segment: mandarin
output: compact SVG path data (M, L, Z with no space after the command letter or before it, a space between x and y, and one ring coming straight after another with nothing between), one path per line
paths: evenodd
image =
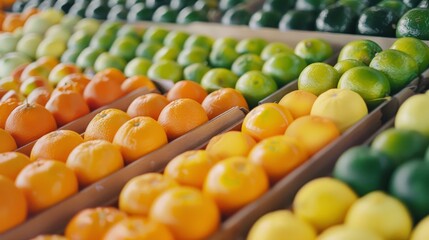
M238 91L234 89L230 88L222 88L211 93L206 97L202 103L202 106L208 115L209 119L213 119L213 118L234 107L241 107L247 110L249 110L248 104L242 94Z
M84 136L84 141L93 140L105 140L111 142L113 142L114 137L119 128L126 122L132 118L128 114L121 110L111 108L113 109L106 109L97 114L89 123L85 131Z
M103 79L108 80L112 80L120 84L122 84L126 79L126 77L123 72L115 68L108 68L97 72L94 76L92 80L96 80L97 81Z
M19 102L15 99L11 98L13 99L8 99L2 102L0 102L0 128L5 128L5 124L7 119L10 114L19 104Z
M124 93L121 89L120 85L121 85L118 81L107 78L100 78L96 79L95 76L88 84L84 90L83 96L89 107L93 110L106 105L118 99L124 95Z
M106 240L127 240L131 239L146 240L173 240L174 238L172 234L167 227L160 223L150 219L139 217L129 217L117 223L108 230L103 239Z
M194 99L192 100L194 100L201 104L208 94L206 90L199 84L195 82L188 80L184 80L176 83L174 85L168 92L166 96L169 102L179 99L184 98Z
M298 118L303 116L310 115L311 109L313 105L313 104L317 98L317 96L307 91L301 90L296 90L287 94L280 100L279 104L287 108L291 113L294 119Z
M131 118L132 117L143 116L147 116L157 120L163 108L168 105L169 102L166 97L160 94L156 93L150 93L138 97L135 99L133 101L129 106L127 110L127 112Z
M26 155L19 152L3 152L5 153L0 153L0 175L7 177L13 181L15 181L16 178L20 171L31 162L29 158Z
M51 96L51 97L45 105L46 109L50 111L53 115L55 119L58 126L62 126L75 120L91 112L82 95L77 92L73 91L63 91L61 92L57 92Z
M49 133L43 136L36 141L31 151L30 155L30 159L33 161L40 159L46 159L55 160L63 162L66 162L69 155L72 150L80 144L83 143L83 138L77 133L73 131L69 130L58 130Z
M4 176L0 176L0 233L4 232L9 229L25 221L27 214L27 205L26 200L23 193L15 186L13 181Z
M157 89L156 86L148 77L144 76L135 76L128 78L120 85L123 92L128 93L129 93L137 89L145 87L150 91L156 90Z
M249 135L245 133L237 131L231 131L217 135L210 139L206 149L210 157L218 161L231 157L242 156L246 158L252 148L256 145L256 141Z
M39 104L44 107L50 98L51 94L51 89L50 89L47 87L39 87L31 91L31 92L27 97L28 104L29 103L33 104L35 103Z

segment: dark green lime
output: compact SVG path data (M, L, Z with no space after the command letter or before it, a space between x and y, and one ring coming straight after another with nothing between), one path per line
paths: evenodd
M318 11L306 10L290 10L283 16L279 24L279 28L281 31L292 30L315 30L315 23L318 15Z
M397 25L396 36L399 37L414 37L423 40L429 40L429 30L428 26L429 18L429 9L416 8L410 10L403 15L400 19Z
M299 10L313 10L320 11L327 8L329 6L334 3L335 3L336 0L297 0L296 3L295 8Z
M295 4L296 0L266 0L263 5L263 10L268 11L276 11L282 14L286 13L289 10L294 9Z
M130 9L127 16L127 20L131 22L150 20L151 20L154 12L154 10L150 8L146 7L147 6L143 3L137 3Z
M390 9L378 6L372 6L374 7L367 8L360 17L358 21L357 29L357 33L364 35L380 36L387 37L395 37L396 27L397 21L399 20L398 16L395 12Z
M183 9L179 12L179 13L176 20L176 23L183 24L185 24L193 22L207 22L208 20L207 13L206 13L203 11L197 10L192 7L187 7Z
M277 28L281 19L281 15L278 12L274 11L270 11L262 10L253 14L249 22L249 26L252 28L260 28L264 27L273 28Z
M172 9L179 10L179 11L187 7L191 6L195 4L196 0L171 0L170 2L170 6Z
M318 17L316 21L316 29L319 31L341 33L354 33L356 24L356 16L354 12L349 7L337 4L330 6L321 12Z
M385 0L376 5L378 6L390 9L396 13L399 17L406 13L409 9L402 1L394 0Z
M112 20L125 20L127 19L128 11L125 6L121 5L117 5L113 7L112 7L108 14L107 19Z
M178 10L172 9L168 6L161 6L155 11L152 17L152 20L155 22L159 22L174 23L176 20L178 14Z
M248 25L251 17L252 15L249 11L241 7L234 7L225 12L221 20L222 24L229 25Z

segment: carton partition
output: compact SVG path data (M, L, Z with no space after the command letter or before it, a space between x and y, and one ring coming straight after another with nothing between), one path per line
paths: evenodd
M174 85L175 84L174 81L165 79L151 79L152 83L153 81L156 86L158 90L159 89L162 95L168 92Z
M171 159L186 151L194 149L199 149L207 144L212 137L223 132L230 130L242 121L245 115L246 110L235 107L197 128L156 150L140 158L134 162L93 184L83 189L78 193L44 211L30 218L25 222L10 230L0 235L0 239L29 239L40 234L57 233L62 231L70 219L78 212L86 208L109 205L117 201L120 192L124 185L132 178L139 175L150 172L158 172L162 171Z
M157 92L157 90L151 91L145 87L141 88L135 90L123 97L122 97L115 101L105 106L99 108L93 111L88 114L77 119L57 129L60 130L70 130L74 131L78 133L83 133L91 120L100 112L106 109L113 108L119 109L123 111L126 111L131 102L138 97L142 95L146 94L150 92ZM37 140L34 141L23 146L17 149L16 151L29 155L34 145Z

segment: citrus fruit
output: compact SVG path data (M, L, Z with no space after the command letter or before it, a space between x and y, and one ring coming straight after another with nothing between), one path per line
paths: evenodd
M311 225L295 216L293 213L287 210L279 210L265 214L261 217L255 222L250 230L246 240L283 240L290 239L311 240L316 239L316 231Z
M317 17L319 13L314 11L308 10L299 10L291 9L285 13L279 23L279 27L280 31L297 30L305 30L314 31L315 29L315 24Z
M218 46L217 48L213 48L210 53L209 57L209 61L211 66L217 68L231 68L231 67L234 62L239 56L240 55L236 52L235 48L224 45L225 46Z
M223 133L215 136L211 138L206 148L208 155L215 161L219 161L231 157L241 156L246 157L249 153L256 143L252 137L245 133L237 131L228 131L230 132Z
M359 240L363 239L368 240L383 240L380 236L373 232L369 230L365 229L356 228L344 225L338 225L329 228L322 232L318 237L318 239L323 240L340 240L344 239L351 240Z
M429 217L426 217L420 221L414 229L410 238L410 240L423 240L428 236L429 222Z
M66 240L68 239L64 236L55 234L45 234L43 235L39 235L34 238L30 239L33 240Z
M388 37L395 37L396 25L399 19L399 15L391 9L379 6L371 6L373 7L366 8L360 16L358 20L357 27L357 33L363 35L379 36Z
M46 103L45 108L50 111L53 115L55 119L58 127L60 127L77 119L91 112L85 100L81 94L75 91L67 91L55 92Z
M93 110L106 105L116 100L121 97L125 94L121 89L121 85L118 81L112 80L108 78L97 78L99 79L94 79L89 82L84 91L83 96L90 109Z
M148 71L147 75L150 79L163 80L170 80L174 82L176 82L182 80L182 68L178 63L171 60L163 60L153 63Z
M200 83L203 77L210 69L205 63L194 63L184 68L183 72L184 78L185 79L190 80L195 82Z
M152 91L156 90L157 89L155 84L147 77L145 76L137 75L127 79L121 84L121 88L124 93L126 94L138 89L143 88L147 88L147 90Z
M0 146L0 153L9 152L9 151L13 151L18 148L15 140L11 135L11 134L3 129L0 128L0 139L2 143Z
M419 67L419 73L421 73L428 68L429 64L429 58L428 51L429 53L429 48L425 43L418 39L413 37L403 37L398 39L392 44L391 49L393 49L401 51L408 54L418 63Z
M336 69L329 65L325 63L313 63L304 68L299 76L298 81L298 89L301 90L307 91L317 96L325 92L330 89L336 88L337 87L340 76Z
M138 75L147 75L148 70L152 64L152 62L148 59L140 57L137 57L128 62L124 70L125 75L129 77L130 77Z
M168 143L167 136L166 132L164 130L162 125L155 120L149 117L136 117L126 122L119 128L114 137L113 142L119 148L126 163L130 163L134 161L148 153L153 151Z
M235 45L235 50L241 55L247 53L252 53L258 55L260 55L264 48L267 44L267 42L265 39L259 38L247 38L238 42L236 46Z
M152 60L158 50L162 48L162 46L160 43L152 42L143 42L141 43L140 43L136 50L136 57L144 58L150 60Z
M230 88L222 88L212 92L205 98L201 104L207 114L208 118L212 119L218 116L228 110L234 107L239 107L243 108L247 110L249 109L248 105L245 99L242 94L238 91L234 89Z
M398 200L385 194L384 192L376 191L366 195L355 202L351 207L346 216L345 223L347 226L370 230L377 234L384 239L408 239L412 229L412 219L406 207Z
M384 0L377 4L377 6L378 6L389 9L396 13L398 16L402 16L403 15L407 12L409 8L408 7L403 1L389 0Z
M143 42L152 42L162 44L169 31L163 28L154 26L153 27L149 27L145 32L143 38Z
M130 217L122 220L113 225L104 235L103 239L108 240L118 240L133 239L148 240L152 239L163 240L172 240L174 239L172 234L167 227L162 224L157 222L150 219L139 217Z
M19 104L19 102L14 99L9 99L5 101L0 101L0 128L5 128L5 124L7 119L10 114Z
M333 54L333 50L330 44L326 41L322 39L314 38L309 39L301 40L296 46L294 52L297 55L302 58L309 64L317 62L322 62L326 60L332 56Z
M140 96L133 100L133 101L129 106L127 110L127 114L132 118L139 116L145 116L150 117L156 120L157 120L159 115L162 110L169 102L166 97L160 94L156 93L149 93L144 95Z
M254 13L251 17L249 21L249 27L252 28L277 28L280 20L281 19L281 15L277 11L273 11L263 10L263 9Z
M314 102L317 98L317 96L309 92L302 90L295 90L283 96L279 102L279 104L287 108L291 113L294 119L296 119L303 116L309 115L311 111L312 106Z
M240 56L232 63L231 69L237 76L241 76L250 71L256 70L261 72L264 62L258 55L254 54L244 54Z
M373 41L369 40L356 40L348 43L341 49L338 59L338 62L343 60L350 59L354 59L359 61L367 65L369 65L372 59L375 57L376 53L380 52L383 50L382 49L378 44Z
M13 181L4 176L0 175L0 193L2 197L0 199L0 233L2 233L25 221L27 214L27 205L26 200L23 193L15 186Z
M154 201L149 214L149 218L155 221L163 224L168 227L175 239L203 239L208 237L217 230L220 220L220 216L219 211L214 201L209 197L205 195L197 189L189 187L175 187L164 192Z
M186 40L184 45L184 49L195 47L200 47L205 49L208 51L210 51L212 47L214 40L210 36L200 35L195 34L193 35L192 35Z
M322 94L318 97L314 103L311 111L311 115L324 117L333 121L341 132L343 132L352 126L357 122L368 114L368 110L365 102L360 95L350 90L346 89L331 89Z
M296 9L305 10L317 10L319 11L324 9L328 6L335 2L336 1L330 0L297 0L296 3L295 7Z
M429 138L429 126L427 123L429 120L429 111L426 111L425 107L429 102L429 95L425 94L417 94L419 95L412 96L405 101L400 107L395 118L395 127L398 129L414 130L419 132Z
M246 73L239 78L235 86L236 90L242 93L248 104L252 108L258 105L260 101L267 97L273 93L278 89L276 82L269 76L259 71L254 70Z
M182 80L184 81L177 82L168 92L166 96L166 97L169 102L182 98L187 98L192 99L196 101L201 104L205 98L208 94L204 88L199 84L189 80Z
M186 67L195 63L200 63L204 64L206 63L208 58L208 54L207 50L199 47L193 47L191 48L185 49L180 52L177 58L177 62L183 67Z
M272 184L273 184L280 180L298 166L308 159L308 154L303 144L294 138L286 136L275 136L264 139L255 145L251 150L248 156L249 161L262 167L268 176Z
M248 159L244 157L232 157L223 160L214 165L210 170L205 180L203 188L204 194L214 200L222 213L228 215L232 214L251 202L255 200L267 191L269 187L269 181L267 176L262 167L248 161ZM231 179L235 179L232 182Z
M279 88L294 80L297 79L301 72L307 65L305 60L291 52L284 52L275 55L266 61L262 68L262 72L267 75L273 78L276 82Z
M339 73L340 77L347 71L355 67L364 66L365 66L365 64L357 60L353 59L343 59L345 60L338 61L334 66L334 67L337 71Z
M238 42L237 39L230 37L220 37L222 38L217 38L214 42L212 48L216 48L220 46L225 45L232 47L234 47L236 46Z
M418 8L414 8L406 12L400 19L397 24L396 35L398 38L403 37L414 37L423 40L429 40L429 32L425 26L425 22L429 21L429 9Z
M168 47L164 46L155 53L157 54L154 55L152 60L155 62L158 62L163 60L167 60L174 61L176 60L179 54L180 50L174 47Z
M55 160L63 162L66 162L68 156L73 149L83 142L83 138L77 133L73 131L69 130L59 130L48 133L37 140L31 150L30 159L33 161L40 159L46 159Z
M19 152L3 152L5 153L0 153L0 175L2 175L14 181L21 170L31 162L29 158L24 154Z
M324 32L345 33L351 34L355 32L356 22L356 13L350 7L340 4L332 4L327 7L320 12L316 20L316 30Z
M186 40L189 36L189 34L185 32L179 31L172 31L168 33L164 39L163 43L165 46L176 47L180 49L182 49L184 44Z
M272 42L270 43L264 47L260 55L260 56L263 61L267 61L270 58L279 53L281 53L288 52L293 53L293 49L284 43L282 42Z
M215 68L210 70L205 74L201 80L201 84L208 92L212 92L219 89L224 88L234 88L238 79L237 75L236 75L231 71L227 69L223 68Z
M129 115L122 111L118 109L106 109L97 114L90 122L87 127L84 134L84 139L85 141L98 139L107 141L112 142L115 135L118 129L126 122L131 119Z
M83 92L85 88L91 80L86 76L82 73L72 73L74 74L70 74L62 78L58 84L57 83L57 88L64 86L71 85L76 86L77 89L80 94L83 94Z

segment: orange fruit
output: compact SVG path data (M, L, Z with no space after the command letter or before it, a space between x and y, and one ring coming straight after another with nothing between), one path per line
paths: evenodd
M269 177L271 183L275 183L281 179L302 163L308 159L308 154L302 144L292 137L284 136L273 136L260 141L250 152L248 157L249 161L262 167Z
M19 102L15 99L7 99L6 101L0 102L0 128L5 128L5 124L7 119L10 114L19 104Z
M286 130L293 120L291 113L283 106L276 103L266 103L256 107L249 112L244 119L242 125L242 131L250 135L257 141L273 136L279 135L283 135Z
M135 177L128 181L122 190L119 196L119 206L120 210L132 215L136 215L147 216L154 200L162 193L168 189L179 186L172 178L163 175L159 173L147 173L142 175Z
M163 126L166 132L169 139L172 140L177 138L195 128L207 122L208 118L204 110L200 104L194 100L185 98L183 99L178 99L171 102L162 110L158 118L158 122Z
M222 88L211 93L206 97L202 103L202 106L208 115L209 119L213 119L213 118L234 107L241 107L245 109L249 110L248 104L242 94L238 91L234 89L230 88Z
M89 83L91 80L86 76L82 73L73 73L71 74L70 74L61 79L59 83L57 84L57 88L62 87L69 85L74 85L76 90L81 94L83 94L85 88Z
M209 155L207 151L203 150L191 150L193 151L188 151L181 154L172 159L167 165L164 171L164 175L171 178L175 180L180 184L197 188L202 188L205 178L207 174L215 162Z
M95 208L85 209L77 213L69 222L66 227L65 232L65 236L69 239L92 240L98 239L102 239L107 231L114 225L127 217L126 214L113 207L99 207Z
M83 97L78 92L72 91L62 91L64 92L59 92L52 95L46 104L46 109L50 111L53 115L55 119L58 126L62 126L75 120L89 113L90 110Z
M15 181L16 178L20 171L31 162L29 158L24 154L17 152L3 152L5 153L0 153L0 175L7 177L13 181Z
M9 151L13 151L18 148L14 138L12 137L10 133L9 133L3 129L0 128L0 143L1 141L0 148L0 153L9 152Z
M119 147L122 154L126 163L130 163L136 160L142 156L159 148L164 145L168 143L167 136L162 126L155 120L149 117L137 117L128 121L121 126L116 133L114 138L113 143Z
M221 161L214 165L206 177L203 189L204 193L213 199L223 214L230 215L259 197L267 191L269 187L269 180L263 168L249 161L244 157L232 157Z
M46 159L55 160L63 162L66 162L69 155L72 150L80 144L83 143L83 138L77 133L73 131L69 130L58 130L49 133L43 136L36 141L31 151L30 156L31 162L40 159Z
M155 84L148 78L145 76L135 76L128 78L120 85L123 92L128 93L129 93L137 89L145 87L150 91L157 89Z
M123 220L117 223L108 230L103 239L106 240L127 240L131 239L146 240L174 240L173 236L169 230L164 225L153 220L139 217L131 217Z
M121 126L126 122L132 118L123 111L118 109L107 109L102 111L95 116L89 123L85 131L84 136L84 141L93 140L104 140L112 142L116 133Z
M40 235L33 238L29 240L68 240L65 236L59 235Z
M92 110L106 105L118 99L124 95L124 93L121 89L121 85L118 81L107 78L101 78L97 79L94 77L88 84L84 90L83 94L84 98L88 105Z
M27 97L28 104L29 103L33 104L35 103L39 104L44 107L50 98L51 94L51 90L45 87L39 87L31 91L31 92Z
M34 104L27 103L18 106L12 111L7 119L5 126L5 130L9 132L15 140L19 147L31 142L39 138L45 134L57 129L55 119L51 113L47 109L42 106L38 104Z
M6 101L10 99L12 99L19 102L23 101L25 98L23 94L14 90L8 90L2 97L0 100L0 102L2 102Z
M230 131L225 133L220 134L211 138L206 148L207 151L210 157L218 161L231 157L240 156L247 157L247 156L251 149L255 146L256 142L252 137L245 133L237 131Z
M16 69L12 71L10 75L14 80L20 82L21 76L23 72L28 65L29 64L24 64L20 66L16 68L14 68Z
M59 64L59 60L57 58L49 56L45 56L38 59L37 59L36 63L47 68L50 71L57 65Z
M135 99L133 101L129 106L127 110L127 113L132 117L143 116L147 116L157 120L161 111L169 102L166 97L160 94L156 93L150 93L138 97Z
M3 22L6 16L6 13L2 11L0 13L0 30L2 30L1 27L2 29ZM0 10L3 9L2 3L0 0Z
M71 151L66 162L67 167L73 170L77 178L80 185L84 187L89 185L105 177L122 168L124 164L122 156L118 148L110 142L103 140L91 140L80 144Z
M279 104L285 107L289 110L293 117L295 119L303 116L310 115L311 109L315 100L317 99L317 96L307 91L301 90L296 90L287 94L280 100Z
M206 90L199 84L195 82L188 80L184 80L176 83L174 85L168 92L166 96L169 102L179 99L183 98L187 98L192 99L194 100L201 104L205 98L208 94Z
M219 211L214 201L209 197L205 195L200 191L191 187L175 187L164 192L155 200L150 211L149 217L155 221L159 222L167 226L172 233L175 239L204 239L208 237L217 230L220 220L220 216Z
M115 68L108 68L97 72L94 76L92 80L92 81L96 80L97 81L102 79L107 80L111 80L121 84L126 80L126 76L119 70Z
M74 194L78 191L78 185L76 177L73 171L67 167L64 163L53 160L38 160L27 165L18 175L15 182L16 186L23 192L27 201L30 214L31 213L37 213L61 201Z
M321 117L317 116L305 116L295 120L288 128L285 133L286 135L297 139L307 150L310 156L313 155L340 136L340 131L334 122L326 118Z
M24 196L22 192L15 186L13 181L4 176L0 176L0 229L0 233L2 233L25 221L27 214L27 204Z
M25 21L21 18L19 14L7 14L4 19L2 25L2 30L6 32L12 32L16 30L18 28L23 26Z

